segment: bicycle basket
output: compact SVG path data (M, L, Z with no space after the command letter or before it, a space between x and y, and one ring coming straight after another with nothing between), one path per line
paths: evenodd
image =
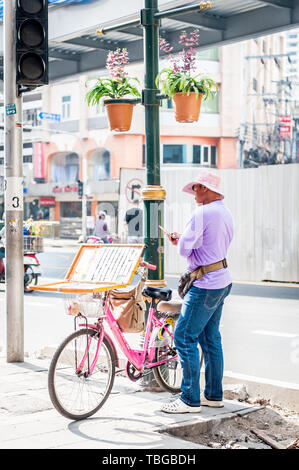
M29 235L30 236L25 236L23 237L24 241L24 252L31 252L40 253L44 251L43 246L43 239L41 236L37 236Z
M66 314L76 316L80 314L86 317L91 318L98 318L104 315L104 311L101 293L90 293L88 294L83 294L79 295L71 294L65 294L64 299Z

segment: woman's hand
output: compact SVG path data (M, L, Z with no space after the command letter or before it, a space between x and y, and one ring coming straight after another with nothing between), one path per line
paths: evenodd
M180 234L176 232L173 232L168 235L167 236L169 240L173 245L177 245L180 237L181 236Z

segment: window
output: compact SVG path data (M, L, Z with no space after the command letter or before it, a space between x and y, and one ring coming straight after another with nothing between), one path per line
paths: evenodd
M203 163L206 164L204 163L208 164L209 162L209 147L205 146L203 146Z
M163 145L163 163L185 163L186 161L186 145Z
M295 42L294 43L290 43L289 42L288 47L297 47L297 44L299 43Z
M216 150L216 146L211 146L211 166L215 166L217 165Z
M61 152L54 155L51 161L51 181L58 183L73 183L78 181L79 175L79 158L78 154L74 153L67 153Z
M219 59L219 49L217 48L210 48L208 49L203 51L199 51L198 53L198 57L201 59L206 60L211 60L218 61Z
M219 113L219 91L214 98L212 96L207 100L202 99L201 108L201 112L204 113Z
M202 100L201 108L201 112L204 113L219 113L219 91L213 99L212 95L208 100ZM173 109L173 104L172 100L168 100L164 99L165 100L161 100L161 105L160 105L162 110L166 110Z
M62 119L69 119L70 117L70 112L71 100L71 96L63 96L62 99Z
M253 90L257 92L258 84L257 79L255 78L253 78L252 82L252 86Z
M81 218L82 216L82 204L81 202L73 201L69 201L67 202L62 202L60 203L61 217L65 218L74 217Z
M215 146L203 145L202 146L198 145L193 145L193 163L196 164L200 164L204 166L218 167L217 166L217 147Z
M193 163L200 164L201 162L201 146L199 145L193 145Z
M110 155L109 151L105 150L94 150L90 155L88 160L89 174L89 179L94 181L98 181L106 179L109 179L110 175Z
M167 99L163 99L162 101L161 99L161 105L160 105L163 110L165 109L168 110L166 109L171 109L173 108L173 104L172 100Z
M292 39L297 38L297 34L289 34L288 37L290 39Z
M103 102L101 100L101 102L97 104L95 108L96 108L96 114L104 114L105 110L105 107Z
M23 111L23 119L25 123L29 124L33 127L39 126L41 125L41 121L39 117L39 113L41 112L41 108L35 108L31 109L28 109Z

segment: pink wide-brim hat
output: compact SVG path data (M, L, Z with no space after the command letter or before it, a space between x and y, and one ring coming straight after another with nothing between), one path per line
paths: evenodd
M188 183L182 190L184 192L195 195L195 191L192 189L195 184L200 184L206 187L212 191L217 193L221 195L223 200L224 196L223 191L221 187L221 177L207 169L201 169L198 174L197 177L193 181Z

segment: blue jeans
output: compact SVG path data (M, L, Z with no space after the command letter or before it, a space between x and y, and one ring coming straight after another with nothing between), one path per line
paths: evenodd
M175 331L174 338L174 342L177 349L182 369L183 376L181 387L181 400L189 406L200 406L200 364L198 346L199 342L204 356L205 366L205 386L204 395L209 400L221 401L223 393L222 385L223 371L223 356L220 331L219 330L220 321L224 300L230 292L232 284L226 287L221 289L203 289L192 286L185 296L183 301L182 310Z

